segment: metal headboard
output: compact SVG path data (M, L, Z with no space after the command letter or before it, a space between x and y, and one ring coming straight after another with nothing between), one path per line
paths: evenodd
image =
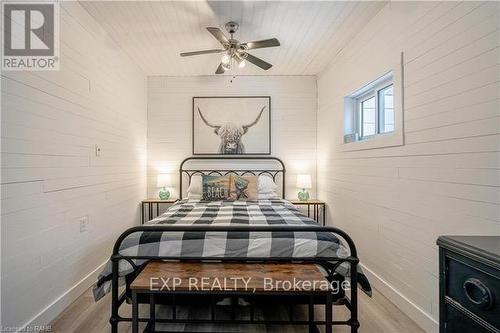
M183 189L183 176L187 174L188 180L188 184L190 184L192 176L197 175L219 175L221 176L231 174L235 174L243 176L246 175L253 175L258 176L266 174L270 176L276 182L279 176L281 176L281 188L282 186L281 195L283 199L285 195L285 174L286 170L283 162L279 158L273 157L245 156L196 156L192 157L188 157L181 162L179 170L179 193L182 197ZM224 161L246 161L244 160L253 161L259 161L263 162L268 161L273 163L276 167L267 169L249 169L245 168L215 169L196 169L186 168L185 164L191 161L214 161L219 162Z

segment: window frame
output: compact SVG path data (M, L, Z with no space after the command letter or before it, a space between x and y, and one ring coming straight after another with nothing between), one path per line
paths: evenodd
M375 138L381 135L385 135L393 133L395 129L391 131L381 132L381 118L383 122L385 114L381 116L381 113L379 93L392 85L394 92L394 81L392 75L391 75L386 78L376 80L371 84L366 87L361 88L361 90L351 96L354 100L356 107L355 111L356 123L356 133L359 141L367 140ZM363 112L362 103L372 98L375 98L375 133L365 136L363 132Z
M340 89L343 91L344 112L343 113L343 131L339 131L339 135L338 142L335 146L337 150L345 152L351 152L382 148L396 147L405 145L405 128L404 123L405 95L404 82L405 56L403 51L397 54L389 55L372 64L350 80L344 82ZM393 114L394 116L393 131L381 134L369 139L360 140L358 136L358 128L359 120L355 98L365 93L370 91L372 87L382 82L392 76L393 88Z
M357 125L357 132L360 139L360 140L365 139L372 137L377 134L377 117L378 119L377 110L378 110L377 105L377 99L373 92L370 92L356 99L356 103L357 109L356 111L359 122ZM363 124L364 114L363 103L373 98L374 98L375 111L375 115L374 119L375 123L375 133L370 135L364 135Z
M382 88L378 89L377 93L379 113L378 114L379 119L378 128L378 133L381 134L386 134L391 133L395 131L395 126L394 103L394 82L391 82L391 83ZM385 101L381 100L379 96L380 96L380 92L384 91L385 90L392 86L393 94L393 129L390 131L385 131ZM381 127L382 125L384 127L384 131L382 133ZM381 106L383 102L384 107L382 108Z

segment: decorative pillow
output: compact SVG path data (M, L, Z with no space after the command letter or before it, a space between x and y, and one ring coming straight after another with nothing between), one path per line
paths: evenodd
M229 175L223 176L214 176L202 175L202 183L203 191L202 196L203 200L212 201L225 200L229 198L230 192L230 184L231 178Z
M259 194L276 193L278 187L270 175L263 174L258 177L258 190Z
M258 200L258 180L257 176L247 176L231 175L230 190L230 195L229 200Z
M274 199L280 197L277 192L278 187L270 176L266 174L258 176L257 184L258 192L259 193L255 196L259 199ZM202 175L194 175L191 177L191 181L187 190L187 199L199 200L203 199L203 188ZM245 179L250 178L255 178L255 176L237 176ZM234 199L230 198L228 199L237 200L236 189L233 192L234 196ZM250 186L250 190L254 189L252 183ZM240 198L241 201L246 199ZM218 176L211 176L214 177L220 177ZM227 176L230 177L235 177L233 176ZM250 199L253 200L254 198Z

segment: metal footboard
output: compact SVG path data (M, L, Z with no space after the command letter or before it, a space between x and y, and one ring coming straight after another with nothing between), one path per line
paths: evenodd
M350 319L343 321L333 321L330 317L331 325L347 325L351 327L351 332L357 332L359 325L358 319L357 266L359 262L355 245L352 239L343 230L333 227L307 226L251 226L247 225L229 226L199 225L151 225L133 227L127 230L120 235L115 243L111 257L112 265L112 285L111 289L112 303L112 310L110 320L112 333L118 333L118 323L123 322L131 322L133 318L121 317L118 312L121 305L125 302L127 289L120 296L119 291L119 260L126 260L130 262L135 259L144 260L179 260L227 261L254 262L258 261L271 262L311 262L320 265L331 275L338 266L345 261L350 264L350 282L351 286L350 299L346 296L334 304L346 306L350 313ZM305 232L331 232L343 238L349 247L350 254L347 258L325 257L209 257L153 256L125 256L120 254L121 243L129 235L136 232L191 232L195 231L204 232L236 232L263 232L282 231ZM277 324L265 321L253 322L240 322L236 324ZM283 324L294 324L294 323L283 322ZM159 318L157 322L165 322ZM328 324L323 321L319 323Z

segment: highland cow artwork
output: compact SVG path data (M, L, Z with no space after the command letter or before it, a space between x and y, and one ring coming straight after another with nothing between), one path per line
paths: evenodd
M193 155L266 155L271 153L270 97L254 97L193 97Z

